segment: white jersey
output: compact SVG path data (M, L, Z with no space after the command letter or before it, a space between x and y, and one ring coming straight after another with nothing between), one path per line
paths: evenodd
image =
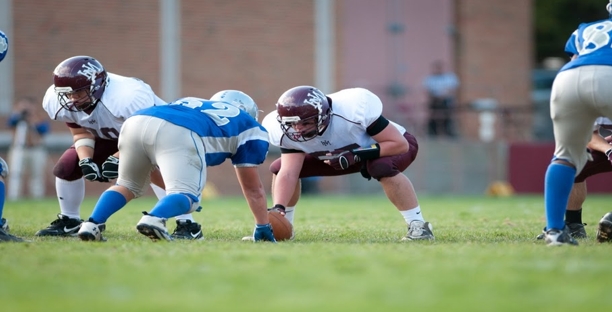
M140 79L108 73L109 79L104 92L100 100L93 111L89 114L81 111L70 111L63 108L60 104L53 85L48 88L43 100L43 107L51 119L76 124L86 129L98 138L113 140L117 140L122 126L125 120L138 110L149 107L166 104L163 100L156 96L151 87Z
M278 112L274 111L268 114L264 119L262 124L269 134L270 143L281 148L299 150L309 154L320 152L327 152L352 146L368 146L377 142L366 132L367 127L377 120L382 114L383 105L379 97L364 88L353 88L342 90L326 96L332 99L331 107L333 112L330 123L322 135L305 142L298 142L292 141L285 136L277 120ZM402 134L406 132L405 128L395 123L390 121L391 125L395 126Z

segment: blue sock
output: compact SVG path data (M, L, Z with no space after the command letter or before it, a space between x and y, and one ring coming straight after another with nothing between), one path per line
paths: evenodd
M547 229L563 229L565 225L564 217L569 197L574 181L576 169L565 165L555 163L551 163L548 167L545 177L545 192L544 196L546 217L547 221Z
M3 215L3 210L5 202L5 186L4 182L0 180L0 228L3 224L3 221L2 223L1 219Z
M109 217L126 205L127 201L125 197L121 193L112 190L108 190L103 192L95 206L92 213L90 217L95 223L105 223Z
M191 202L188 196L184 194L170 194L159 200L157 204L153 208L150 212L149 215L166 219L187 213L191 207Z

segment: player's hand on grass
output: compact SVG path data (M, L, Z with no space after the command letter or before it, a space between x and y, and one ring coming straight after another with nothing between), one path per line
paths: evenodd
M253 235L254 239L255 242L262 241L269 241L275 243L276 243L276 240L273 234L273 231L270 223L266 224L262 224L264 225L256 224L255 227Z

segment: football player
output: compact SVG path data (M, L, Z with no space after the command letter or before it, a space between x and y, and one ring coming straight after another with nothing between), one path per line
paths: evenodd
M24 240L20 238L13 235L9 234L9 227L6 219L2 217L5 201L6 189L4 180L7 176L9 171L8 166L4 159L0 157L0 242L12 241L13 242L23 242ZM4 33L0 29L0 62L3 60L8 52L8 39Z
M605 117L599 117L595 122L594 129L591 140L587 146L590 152L592 160L588 161L580 173L575 177L573 186L569 196L567 209L565 213L565 222L570 234L573 238L587 238L587 234L582 219L582 205L586 199L587 193L586 179L591 176L598 174L612 171L612 147L610 142L612 142L612 120ZM612 240L612 214L608 213L599 221L596 239L600 242L606 242ZM545 235L545 231L536 237L538 239L544 239Z
M167 105L150 107L139 111L125 121L119 137L119 148L122 164L119 169L117 182L101 195L90 217L79 230L78 235L83 241L104 241L100 231L109 217L133 199L141 196L151 171L158 167L165 183L167 195L139 220L136 227L140 233L154 240L172 240L166 228L166 220L177 215L188 213L198 209L201 194L206 182L206 167L219 165L229 158L233 164L245 198L253 214L256 223L253 235L255 241L275 241L268 218L266 196L257 168L265 161L269 145L267 131L256 121L258 110L256 104L248 95L236 90L225 90L218 97L223 101L214 101L191 97L183 98Z
M60 207L60 214L48 227L37 231L36 236L75 236L81 225L80 210L85 194L85 180L103 182L116 178L119 164L118 143L119 132L125 120L139 109L166 104L153 91L149 85L137 78L127 77L107 72L99 61L90 56L74 56L61 62L54 70L54 84L48 88L43 100L43 108L53 120L65 122L73 137L74 144L64 152L54 167L53 172L56 177L56 191ZM177 216L177 226L173 234L175 238L194 239L202 239L201 226L195 222L190 214ZM153 175L152 188L160 200L165 194L161 177L158 173Z
M546 216L546 226L545 241L549 246L560 245L578 245L577 241L571 236L564 218L575 176L584 168L588 158L588 154L585 148L592 137L592 125L599 116L612 118L612 18L581 24L570 36L565 46L565 51L572 59L562 67L553 82L550 106L555 138L555 149L553 158L546 171L544 197ZM605 8L612 17L612 0Z
M279 147L282 155L269 166L273 174L272 193L274 205L272 209L279 210L293 224L294 210L300 196L300 178L316 176L335 176L358 173L368 180L373 178L379 181L388 198L401 214L406 222L408 230L407 235L401 240L434 240L432 225L424 220L414 188L409 178L401 172L407 169L417 156L418 146L416 138L403 127L389 120L382 115L383 105L380 99L370 91L362 88L345 89L328 95L323 94L319 89L311 86L298 86L288 90L281 95L276 105L277 109L266 116L262 123L269 133L270 143Z

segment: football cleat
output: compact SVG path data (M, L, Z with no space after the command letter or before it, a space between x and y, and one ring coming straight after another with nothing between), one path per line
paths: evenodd
M51 222L51 223L47 228L39 230L35 235L38 236L75 236L80 228L83 220L70 218L67 216L58 213L57 219Z
M406 236L401 241L424 240L434 240L433 229L432 225L428 222L415 220L409 224L408 228L408 232Z
M546 231L545 237L545 241L548 246L574 245L578 245L578 243L569 233L568 226L565 226L563 230L551 229Z
M2 228L0 228L0 242L25 242L27 241L21 238L10 234Z
M5 218L1 218L0 221L0 229L1 229L8 233L9 231L9 227L8 222Z
M173 239L196 240L203 240L204 238L201 228L201 225L197 223L190 220L176 220L177 225L174 231L171 236Z
M585 228L586 223L565 223L568 228L569 234L575 239L583 239L587 238L587 234ZM542 240L545 238L546 232L546 228L544 227L541 233L537 236L536 237L537 240Z
M611 242L612 240L612 212L607 212L602 218L599 222L596 237L597 241L601 243L606 242Z
M585 228L586 223L565 223L568 228L569 234L575 239L583 239L587 238L587 234Z
M83 241L107 241L101 234L105 228L105 224L96 224L90 220L82 223L80 228L77 234L79 238Z
M143 212L144 216L141 218L136 227L139 232L144 235L155 241L162 239L168 241L172 241L173 239L168 232L166 226L166 220L168 219L152 216L145 212Z

